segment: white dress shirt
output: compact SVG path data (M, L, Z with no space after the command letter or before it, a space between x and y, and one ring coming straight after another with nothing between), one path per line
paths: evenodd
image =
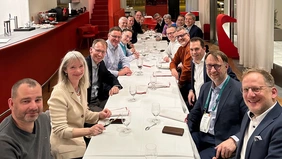
M255 117L254 114L249 111L247 112L249 119L250 117L250 122L248 128L248 130L247 128L244 135L244 139L240 155L241 157L239 158L244 159L245 159L245 156L247 145L248 142L250 137L255 130L258 126L260 123L265 117L269 112L276 104L277 102L276 103L259 116Z
M194 87L196 98L197 99L198 99L201 86L204 84L204 60L205 56L203 56L203 57L199 64L197 64L197 63L193 61L194 65L195 65L194 70Z
M162 55L163 57L163 58L168 56L171 60L172 59L180 46L181 46L177 40L173 41L170 41L168 46L165 51L164 51Z

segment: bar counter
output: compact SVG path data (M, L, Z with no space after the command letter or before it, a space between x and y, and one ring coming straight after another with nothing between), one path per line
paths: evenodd
M77 29L78 27L89 23L89 11L82 14L72 18L66 22L61 22L52 29L40 33L24 39L17 42L14 42L8 45L0 47L0 74L1 72L0 81L0 114L9 109L7 101L10 96L11 90L12 85L17 81L23 78L32 78L36 80L41 84L44 85L55 72L58 68L63 57L68 51L77 49L78 44L78 40ZM11 113L7 113L6 115L0 117L1 122L5 116Z

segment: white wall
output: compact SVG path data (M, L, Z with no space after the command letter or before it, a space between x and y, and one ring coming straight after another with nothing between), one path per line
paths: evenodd
M277 19L279 24L281 25L278 27L282 29L282 1L280 0L274 0L274 9L277 9L278 13L277 14Z
M72 3L72 9L79 9L85 7L87 8L85 9L91 13L89 14L92 14L92 10L94 5L94 1L96 0L80 0L80 2L78 3Z
M0 19L0 35L4 34L3 20L4 21L5 21L9 19L9 13L13 16L11 17L17 16L18 18L18 26L23 26L29 19L29 4L28 0L0 0L0 12L1 10ZM14 21L11 21L11 28L13 31L14 27Z

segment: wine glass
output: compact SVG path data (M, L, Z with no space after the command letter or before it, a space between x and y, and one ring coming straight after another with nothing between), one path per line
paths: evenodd
M157 43L153 43L153 46L154 50L157 50Z
M134 102L137 100L133 97L136 95L137 89L135 85L131 85L130 87L129 85L129 92L133 98L132 97L131 101Z
M156 90L157 76L156 78L153 74L151 77L150 75L150 80L151 88L152 90Z
M157 118L157 117L160 113L160 104L155 102L153 103L152 104L151 110L152 114L156 117L152 120L153 123L157 123L161 121L158 119Z
M156 159L157 157L157 146L155 144L149 143L151 144L147 144L145 148L145 158L148 159Z
M139 76L142 75L143 72L140 70L142 70L143 62L143 58L141 57L140 56L137 60L137 66L139 70L137 75Z
M122 119L123 126L124 124L126 128L124 128L122 132L126 134L130 133L131 131L130 127L129 129L128 126L130 124L131 120L131 113L129 110L128 116L124 116Z
M155 72L160 73L161 73L160 68L162 67L162 63L163 59L159 58L158 58L156 62L157 71Z

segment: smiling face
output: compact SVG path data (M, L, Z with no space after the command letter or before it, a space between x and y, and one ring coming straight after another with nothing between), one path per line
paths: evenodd
M133 25L134 23L134 17L128 17L128 21L127 25L130 29Z
M174 35L175 37L178 41L181 46L184 47L187 45L190 40L190 37L186 30L187 29L183 29L176 31Z
M187 26L188 27L192 26L195 22L192 17L193 16L187 15L185 17L185 23Z
M184 22L185 24L184 20L185 21L184 19L186 19L182 16L178 16L176 23L177 27L184 26Z
M38 118L39 114L43 111L43 107L42 90L40 85L36 83L36 86L32 86L26 83L24 83L19 86L15 97L9 98L8 103L10 108L12 112L12 116L15 121L22 126L26 124L28 124L32 123Z
M196 63L200 63L200 62L204 56L205 54L205 48L202 47L200 41L191 41L190 44L190 52L193 59Z
M122 30L127 28L128 23L127 25L128 20L126 18L125 17L123 20L122 18L119 22L119 26Z
M100 43L102 42L97 42L95 45L90 48L90 55L93 61L97 64L101 62L104 58L105 57L107 48L106 43L104 44Z
M210 78L214 83L217 86L221 84L225 79L227 76L227 72L228 64L222 60L223 59L219 56L216 57L218 58L213 57L210 53L209 56L208 54L205 61L206 65L206 69L207 73Z
M108 34L108 38L111 44L115 47L117 47L120 42L121 38L121 31L117 31L115 30L113 31Z
M141 16L142 18L142 13L139 11L137 11L135 15L135 20L138 22L140 22Z
M167 18L164 18L165 23L169 25L172 23L171 19Z
M132 32L128 31L123 31L121 40L123 44L125 44L129 43L132 37Z
M168 27L166 31L167 35L167 36L169 40L174 42L176 39L174 35L174 34L176 30L176 28L174 27L169 27L169 29Z
M68 78L72 84L77 83L79 83L79 80L83 77L84 73L85 65L84 67L83 61L82 61L78 59L73 59L69 60L69 61L67 65L66 70L64 70L65 74L66 72L68 76Z
M256 116L260 115L264 112L269 108L274 105L275 101L276 96L277 98L277 90L275 87L271 87L270 84L266 83L264 78L262 74L255 72L251 72L243 77L242 84L242 89L244 89L248 91L243 91L243 96L245 103L248 107L251 112ZM248 88L258 88L259 90L258 92L254 92L250 89Z

